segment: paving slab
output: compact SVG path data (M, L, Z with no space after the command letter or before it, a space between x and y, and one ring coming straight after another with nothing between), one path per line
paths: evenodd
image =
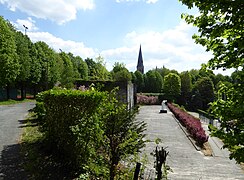
M147 134L147 139L153 141L157 138L162 139L162 143L159 144L159 146L167 147L169 154L167 158L167 163L173 171L169 173L168 178L173 180L177 179L188 180L199 180L197 179L206 180L218 180L222 179L233 180L244 180L244 173L238 164L235 163L235 161L229 159L226 155L214 156L204 156L201 151L197 151L180 127L170 111L167 113L159 113L161 106L141 106L139 113L136 118L140 121L143 121L147 123L147 129L145 133ZM154 159L150 154L156 147L156 145L154 142L148 142L145 147L143 151L148 157L148 164L146 165L148 169L153 169Z

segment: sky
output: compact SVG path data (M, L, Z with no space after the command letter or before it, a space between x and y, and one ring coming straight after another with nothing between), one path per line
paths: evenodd
M178 0L71 0L0 0L0 15L11 22L19 31L25 32L24 24L27 28L26 33L33 42L39 41L43 41L56 51L60 49L65 52L70 52L84 59L88 57L94 59L100 55L104 58L105 65L108 70L112 70L114 63L119 62L125 64L128 70L134 72L136 69L140 44L142 49L145 72L156 67L160 68L164 66L169 69L174 69L180 72L193 69L200 69L202 63L206 63L212 57L211 53L205 51L205 48L200 45L195 44L191 37L197 31L196 27L186 24L181 18L181 13L198 14L196 9L190 10ZM220 71L214 73L219 73L230 75L230 71Z

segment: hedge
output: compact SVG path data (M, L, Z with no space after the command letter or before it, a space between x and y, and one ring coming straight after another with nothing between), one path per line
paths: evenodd
M40 93L37 97L37 106L36 108L38 112L40 117L42 117L42 128L46 135L48 140L52 146L52 148L58 151L62 156L65 162L73 168L75 167L79 168L86 165L92 155L95 155L96 149L99 145L100 142L103 137L98 136L102 133L100 118L98 114L100 110L101 105L107 96L107 92L89 91L67 90L51 90Z
M184 111L174 106L173 104L169 103L168 102L168 106L169 108L175 116L180 122L187 130L196 141L199 144L197 145L203 146L204 143L208 141L208 137L205 132L201 125L201 124L200 120L196 118Z

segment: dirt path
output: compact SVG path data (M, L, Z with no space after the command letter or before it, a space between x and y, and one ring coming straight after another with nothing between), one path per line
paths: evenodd
M27 115L29 109L33 108L35 104L34 102L27 102L25 103L16 104L14 105L0 106L0 180L4 179L5 180L16 179L20 180L22 179L26 179L25 174L21 166L21 160L19 152L20 150L20 146L18 143L19 138L21 134L22 129L21 125L24 120L26 115Z
M208 157L203 155L201 151L197 151L179 126L177 122L173 117L171 111L166 114L159 114L160 106L142 106L138 115L136 119L144 121L148 124L146 133L148 136L146 138L153 141L157 138L163 139L161 145L159 146L168 147L169 155L167 159L167 164L172 168L173 172L168 174L169 179L175 180L179 179L186 180L194 180L198 179L205 180L218 180L222 179L233 180L244 180L244 174L239 165L235 164L235 161L231 161L228 157L222 156ZM156 146L154 142L149 142L146 147L144 151L148 155L149 161L148 168L153 168L154 158L149 154L154 150Z

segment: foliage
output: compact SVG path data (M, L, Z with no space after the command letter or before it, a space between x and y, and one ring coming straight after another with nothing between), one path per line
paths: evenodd
M190 97L192 89L192 81L190 73L188 71L184 71L186 72L182 72L180 75L181 81L181 97L180 95L181 103L184 105L188 105L190 100Z
M214 69L223 68L224 71L227 68L238 68L243 73L244 55L244 3L242 0L230 1L224 1L220 0L212 1L190 0L179 0L190 8L197 7L201 13L195 16L191 15L183 15L183 17L187 23L191 23L199 28L200 35L194 35L195 42L205 46L207 51L213 51L213 58L209 60L207 67ZM212 103L212 107L211 107L213 114L216 118L220 118L221 122L221 126L220 130L214 130L212 134L222 139L225 143L224 147L228 147L231 152L230 158L235 158L239 162L244 162L243 153L243 115L240 116L241 112L243 114L243 77L241 82L236 82L231 88L224 85L220 86L218 99ZM226 98L223 101L221 98L223 93Z
M32 84L37 85L40 81L42 74L41 75L42 71L42 65L38 57L38 51L36 45L36 44L31 43L29 46L29 54L31 59L30 60L31 67L30 69L30 73L28 81L31 85Z
M157 96L148 96L140 94L137 94L137 104L146 105L154 105L159 104L159 101Z
M160 74L162 77L163 78L170 73L170 69L167 69L164 65L162 68L158 68L156 69Z
M224 143L224 147L229 149L231 153L229 158L235 158L237 162L244 162L244 120L243 116L244 112L244 88L243 90L244 75L243 70L235 74L239 74L236 79L236 83L232 84L233 85L227 84L222 83L218 92L220 98L218 98L215 102L211 103L211 109L214 116L220 119L221 125L219 130L213 127L211 128L212 132L212 135L216 136L222 139ZM223 94L225 98L222 99Z
M113 69L111 73L112 77L115 81L131 81L132 79L131 73L127 70L129 69L126 69L125 64L117 62L116 61L113 67Z
M163 81L162 77L159 72L158 72L154 70L149 70L145 75L145 91L148 92L154 93L158 93L162 91Z
M104 129L105 143L104 149L108 158L108 163L110 167L110 180L112 180L115 178L117 167L120 161L130 156L138 153L145 145L144 135L143 132L145 129L146 124L143 122L139 122L135 120L136 111L132 109L127 109L127 105L117 100L115 92L112 91L107 101L104 105L105 109L102 115L104 124Z
M94 163L93 160L96 155L97 150L103 138L103 132L100 126L99 115L98 116L99 106L107 95L103 92L91 91L79 91L65 90L59 89L61 90L52 90L46 91L38 95L37 100L39 103L43 102L45 111L41 111L45 113L44 117L42 127L49 142L53 145L53 149L55 149L61 154L65 154L63 159L66 165L70 166L75 169L79 169L81 171L88 171L87 166L92 167ZM99 165L99 162L95 162L98 164Z
M18 77L18 81L26 81L28 78L30 74L30 70L31 66L30 61L29 49L30 39L22 34L21 32L15 32L16 36L15 34L16 40L17 52L19 59L20 69L20 73Z
M144 88L145 88L145 84L144 80L143 75L140 71L135 71L135 73L134 73L136 77L136 79L135 83L137 86L137 91L138 93L143 92Z
M179 76L177 74L173 73L170 73L164 77L164 86L163 91L170 102L171 101L175 101L179 96L181 92L181 80Z
M243 66L244 60L243 40L244 34L244 3L242 0L230 1L224 1L220 0L214 1L188 0L179 0L190 8L196 7L200 10L200 15L193 16L185 14L181 16L186 20L187 23L195 25L199 28L200 35L194 35L195 42L200 44L206 47L207 51L212 51L214 56L210 61L209 59L208 65L213 68L238 68L239 66Z
M90 80L108 80L109 78L109 73L105 67L105 65L103 57L99 56L100 57L97 57L95 61L93 59L89 58L85 59L85 61L88 67L88 75Z
M169 103L167 104L169 108L175 116L180 122L188 131L191 135L196 141L199 145L199 146L203 146L203 142L204 143L208 141L208 137L203 129L201 125L201 123L199 119L197 119L191 115L186 112L181 110L173 105L174 104Z
M65 68L63 68L60 81L62 86L70 88L73 86L73 83L76 78L78 78L78 74L74 71L74 67L72 62L70 58L67 53L62 52L59 54Z
M16 51L16 47L14 33L10 28L5 20L0 15L0 62L1 66L0 71L0 86L2 86L3 87L12 83L15 82L16 79L19 73L19 69L20 67L17 54Z
M77 173L82 174L81 178L88 173L90 178L108 178L110 173L110 179L113 179L117 173L117 167L120 161L132 155L135 155L144 145L144 135L142 133L145 128L145 123L140 123L135 121L135 115L136 111L129 110L126 105L116 99L116 92L100 92L96 90L89 90L85 91L56 89L43 92L38 95L36 111L41 119L42 121L41 126L43 131L53 150L54 150L63 157L63 162L66 166L70 167Z
M192 91L192 105L191 105L195 111L196 110L198 109L207 110L209 107L209 103L214 101L214 87L213 83L210 78L206 77L202 78L200 78L195 84Z

